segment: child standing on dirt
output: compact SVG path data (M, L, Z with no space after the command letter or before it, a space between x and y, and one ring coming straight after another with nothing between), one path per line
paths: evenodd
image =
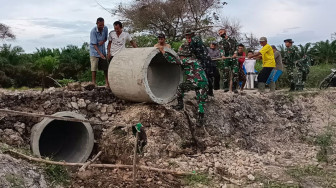
M246 88L249 89L254 89L255 72L255 67L256 61L255 59L245 58L245 61L243 65L244 65L246 72ZM250 51L248 52L248 56L252 56L254 52Z

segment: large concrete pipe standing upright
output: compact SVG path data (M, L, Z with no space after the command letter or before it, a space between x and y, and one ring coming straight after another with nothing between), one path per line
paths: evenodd
M178 85L183 81L183 76L182 71L179 65L168 63L158 49L153 47L149 47L147 48L128 48L123 50L115 56L113 58L110 63L108 73L109 84L113 94L122 99L138 102L153 102L161 104L168 103L174 99ZM172 50L168 48L164 50L176 56L178 55Z
M54 160L60 161L71 162L85 162L89 157L92 151L94 143L94 136L92 128L89 123L83 123L77 122L56 120L48 118L44 118L41 122L33 126L31 133L31 147L34 154L40 157L48 157ZM72 112L65 111L53 114L53 116L60 117L64 117L80 119L85 119L82 115Z

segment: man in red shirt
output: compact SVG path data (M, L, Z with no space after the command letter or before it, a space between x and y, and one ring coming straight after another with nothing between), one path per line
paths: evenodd
M245 88L246 80L246 76L243 69L243 63L245 62L246 54L244 51L244 47L245 48L243 44L239 44L238 47L238 52L237 50L233 56L234 58L238 58L239 67L238 78L239 82L241 82L241 86L240 90L243 91L244 86Z

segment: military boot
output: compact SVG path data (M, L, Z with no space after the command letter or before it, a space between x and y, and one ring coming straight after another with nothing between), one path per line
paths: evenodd
M258 82L258 89L260 93L263 93L265 90L265 83L261 82Z
M232 91L235 93L238 93L237 87L237 83L233 83L232 87Z
M203 125L205 120L204 119L204 113L199 112L198 115L198 116L197 120L200 126Z
M176 110L182 110L184 107L183 98L179 97L177 98L178 104L177 105L173 105L172 108Z
M269 86L270 87L270 91L273 92L274 92L276 87L275 82L271 82Z
M299 91L303 91L304 86L301 84L297 85L296 86L296 90Z
M291 92L295 91L295 83L291 83L290 88L289 92L290 91Z
M229 90L229 85L226 83L224 83L223 88L224 88L224 92L228 92Z

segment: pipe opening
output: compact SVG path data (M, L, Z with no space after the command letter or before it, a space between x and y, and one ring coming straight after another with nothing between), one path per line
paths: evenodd
M181 69L179 65L170 63L166 60L162 53L157 53L151 61L148 67L147 76L148 84L151 91L156 98L164 99L168 99L174 96L176 92L178 86L180 82L181 76Z
M89 143L90 142L89 133L86 127L83 123L57 120L53 120L45 126L40 136L39 141L39 151L41 156L52 158L53 160L71 162L78 162L83 160L83 156L85 156L87 152Z

